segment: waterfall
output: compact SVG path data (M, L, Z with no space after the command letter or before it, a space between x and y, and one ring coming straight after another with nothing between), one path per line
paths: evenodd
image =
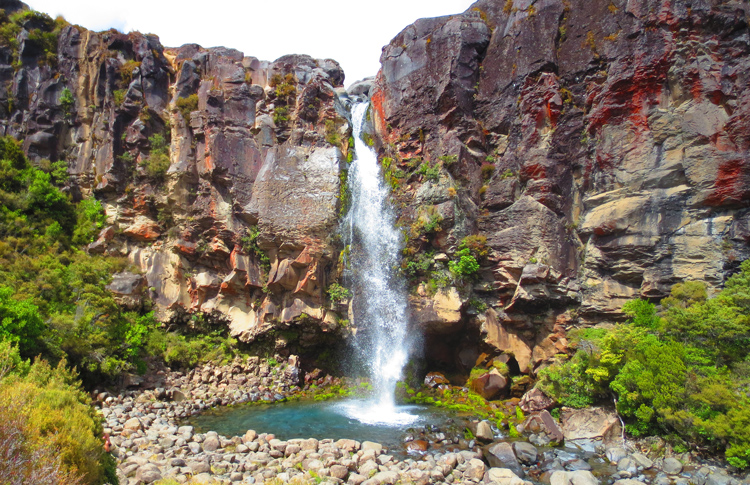
M396 384L409 357L407 302L404 283L397 271L403 239L402 233L395 227L396 215L389 202L389 190L382 177L376 154L361 138L369 103L358 103L352 107L353 136L355 144L355 155L349 169L348 182L351 204L343 223L344 236L350 248L348 277L353 291L353 324L357 330L355 345L360 358L364 361L374 389L374 394L369 406L360 412L358 418L363 421L382 422L409 421L410 414L396 412L394 395Z

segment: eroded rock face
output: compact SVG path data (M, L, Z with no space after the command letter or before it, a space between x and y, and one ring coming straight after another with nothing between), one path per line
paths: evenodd
M395 196L401 207L401 221L413 226L430 214L440 222L437 232L418 235L419 249L432 248L453 258L462 238L472 233L486 236L489 252L470 291L462 291L463 301L480 298L492 308L477 318L483 345L513 354L522 370L532 370L556 351L565 350L564 325L622 320L621 305L632 297L663 298L675 282L696 279L718 288L750 253L747 237L750 165L750 56L747 2L701 3L648 0L591 3L583 0L518 1L479 1L463 15L417 21L395 37L382 53L382 68L372 88L373 122L381 152L395 179ZM462 322L476 319L463 305Z
M341 271L335 234L350 133L345 104L370 94L369 126L414 256L434 252L432 266L418 283L438 289L412 297L412 323L426 333L427 359L469 370L481 352L504 353L519 372L534 372L546 359L567 349L566 327L621 319L621 304L635 297L660 298L679 280L701 279L716 289L750 252L750 68L747 1L701 2L647 0L590 3L584 0L479 1L465 14L416 21L384 47L380 74L344 91L344 74L337 62L293 54L269 63L228 48L205 49L195 44L165 49L154 35L91 32L74 25L62 28L54 63L27 40L29 25L20 30L18 50L0 46L0 133L22 138L30 158L67 161L72 196L96 195L106 209L109 229L88 247L92 252L125 255L143 272L146 282L127 303L135 305L146 287L162 320L199 311L217 315L245 342L271 335L273 329L293 330L300 342L314 342L316 334L340 335L342 315L324 305L326 285ZM436 268L447 274L463 239L471 234L485 237L487 250L475 275L446 285ZM289 339L274 335L277 347Z
M92 252L125 255L145 276L117 275L111 287L124 303L135 306L147 287L162 320L199 311L226 319L234 335L248 342L276 327L300 326L300 332L338 333L337 315L323 306L328 275L335 271L340 248L333 238L337 222L342 169L346 169L349 123L334 90L342 86L344 74L337 62L296 55L265 62L228 48L204 49L196 44L164 49L156 36L112 31L97 33L69 25L60 32L57 58L51 64L22 46L17 60L10 47L0 47L0 101L11 110L0 121L2 133L22 138L31 159L67 160L73 197L94 195L105 206L109 228L89 247ZM73 104L62 100L69 90Z

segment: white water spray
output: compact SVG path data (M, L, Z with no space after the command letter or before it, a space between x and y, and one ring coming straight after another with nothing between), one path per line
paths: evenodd
M385 422L407 424L417 417L396 410L394 395L395 387L409 356L407 301L403 282L396 272L402 245L402 233L395 228L396 216L388 200L389 191L382 178L376 154L361 138L369 103L359 103L352 107L353 136L355 143L355 157L350 167L348 177L351 205L344 222L346 243L350 245L350 273L353 289L353 309L354 325L357 329L356 347L366 363L374 389L374 398L369 404L350 407L349 412L360 421L373 424Z

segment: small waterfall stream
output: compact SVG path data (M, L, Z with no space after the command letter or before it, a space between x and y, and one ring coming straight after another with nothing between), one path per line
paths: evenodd
M347 275L353 290L353 325L357 328L356 351L365 363L374 388L374 396L367 409L356 410L356 418L366 422L408 422L413 416L397 411L394 398L395 388L409 357L409 343L406 293L404 283L395 270L399 264L402 245L402 233L395 228L396 215L388 200L389 190L382 177L376 154L362 139L369 102L355 104L352 108L353 137L355 142L355 156L350 167L348 177L351 205L343 223L345 241L350 247L349 271Z

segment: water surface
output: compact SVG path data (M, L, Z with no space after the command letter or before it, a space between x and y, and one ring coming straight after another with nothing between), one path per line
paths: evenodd
M373 407L372 402L359 400L338 401L304 401L284 403L244 405L214 409L189 419L189 424L195 426L198 432L215 431L224 436L243 435L249 428L259 433L273 433L278 439L287 440L296 438L337 439L352 439L358 441L372 441L380 443L392 450L396 451L402 448L404 438L412 428L420 429L428 425L446 429L457 424L452 420L461 421L451 411L433 406L419 405L398 405L384 413Z

